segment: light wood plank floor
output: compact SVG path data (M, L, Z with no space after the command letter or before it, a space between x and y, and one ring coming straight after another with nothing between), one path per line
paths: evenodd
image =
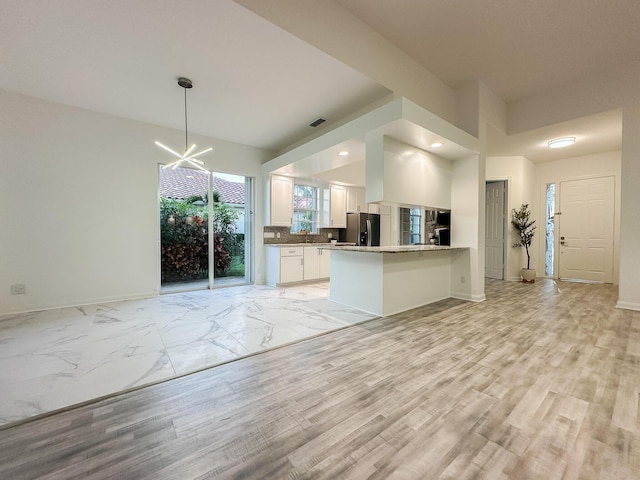
M617 293L614 286L553 282L545 279L533 285L509 282L488 281L486 302L472 304L449 299L432 306L373 321L93 404L0 431L0 478L5 479L303 479L640 479L640 313L614 309Z

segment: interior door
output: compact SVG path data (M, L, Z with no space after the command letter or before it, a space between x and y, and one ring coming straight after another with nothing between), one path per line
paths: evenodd
M485 277L497 279L504 279L504 249L505 241L504 237L505 209L505 181L498 181L496 182L488 182L486 185L485 246Z
M564 278L612 283L613 279L613 242L614 220L614 177L600 177L591 179L569 181L560 183L559 250L559 277Z

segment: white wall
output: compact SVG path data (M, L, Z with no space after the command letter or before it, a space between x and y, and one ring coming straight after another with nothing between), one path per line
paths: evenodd
M0 314L155 295L159 292L158 164L170 160L153 142L157 140L171 146L181 146L184 138L183 132L0 91L0 205L0 224L2 228L0 251ZM212 145L216 151L202 158L210 170L259 177L261 163L270 158L270 153L243 145L191 135L199 146ZM264 278L261 235L256 235L256 279ZM10 284L25 283L27 295L10 295ZM262 208L254 208L257 233L262 232ZM255 198L263 198L259 190Z
M377 172L378 179L381 183L383 192L382 198L375 200L393 204L451 209L451 162L442 158L413 146L385 137L384 142L384 163L382 172ZM367 201L369 201L370 175L367 171ZM371 157L367 156L367 163Z
M534 189L536 200L535 217L538 228L536 237L535 252L534 267L539 272L544 272L544 256L545 250L544 233L545 217L546 185L552 183L556 184L556 195L558 199L560 182L572 180L609 176L615 176L614 249L614 269L613 273L614 283L618 284L619 278L620 248L620 193L621 171L621 151L613 151L543 163L535 165Z
M535 201L533 190L534 164L526 158L521 156L510 156L506 157L487 157L486 166L486 181L503 180L507 182L507 204L506 208L507 224L505 280L516 281L520 280L520 270L526 266L526 253L523 248L517 248L511 247L517 240L510 224L512 208L519 208L521 204L528 203L533 210ZM536 269L536 256L535 245L541 242L540 231L534 238L534 248L531 252L533 265Z

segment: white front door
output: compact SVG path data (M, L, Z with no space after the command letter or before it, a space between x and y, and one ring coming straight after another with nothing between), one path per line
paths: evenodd
M601 177L591 179L560 182L560 189L559 244L559 278L606 282L610 284L613 280L613 243L614 221L614 177Z
M499 181L486 183L486 212L485 219L486 223L485 236L485 277L497 279L504 279L504 221L505 223L504 214L505 181Z

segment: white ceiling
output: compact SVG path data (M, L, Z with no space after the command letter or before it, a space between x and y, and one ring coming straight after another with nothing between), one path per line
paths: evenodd
M574 120L508 136L496 129L489 126L487 136L488 153L492 156L524 156L533 162L538 163L616 150L621 148L622 134L622 113L619 109L580 118ZM550 149L547 144L549 140L561 137L575 137L577 142L568 147L557 149Z
M640 59L640 43L638 33L640 22L640 5L638 0L344 0L335 0L341 5L409 55L450 86L454 87L479 78L506 103L536 94L601 70L626 64Z
M177 85L177 77L189 77L195 86L188 92L189 131L276 151L315 132L308 124L319 117L335 121L390 92L357 72L230 0L3 0L0 4L0 43L2 50L0 89L173 128L184 130L184 90Z
M195 86L188 94L190 132L278 151L316 131L306 125L320 116L335 121L391 92L352 69L230 0L1 0L0 5L0 41L1 49L0 89L183 130L183 90L175 83L178 76L190 77ZM532 95L590 74L640 58L637 28L640 23L638 0L592 1L572 0L334 0L406 52L451 87L478 78L506 102ZM620 112L611 112L509 137L490 129L488 143L489 155L524 155L537 162L552 160L560 154L541 147L549 138L567 130L583 139L575 148L561 152L564 158L620 147Z

